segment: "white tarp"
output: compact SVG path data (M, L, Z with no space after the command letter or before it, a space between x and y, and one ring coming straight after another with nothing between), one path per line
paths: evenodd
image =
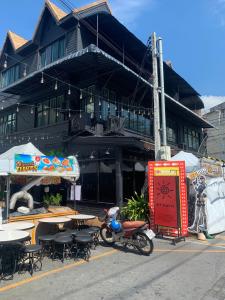
M171 160L176 161L185 161L186 171L188 173L198 170L200 167L200 162L198 158L194 155L191 153L186 152L182 151L181 151L175 155L171 159Z
M21 154L40 155L45 155L40 151L31 143L26 143L28 144L25 144L13 147L7 151L0 155L0 172L3 173L5 172L10 173L14 171L14 162L15 154Z
M225 182L223 178L221 177L217 177L219 178L215 178L207 180L207 185L205 191L207 198L206 204L207 218L207 223L208 233L211 234L215 234L220 232L225 231Z

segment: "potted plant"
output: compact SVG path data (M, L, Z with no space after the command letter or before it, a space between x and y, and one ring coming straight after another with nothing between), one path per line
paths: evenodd
M43 200L44 206L49 208L51 206L60 206L62 201L62 195L58 193L54 195L52 194L48 194L44 195Z
M133 221L141 220L148 221L149 219L149 208L147 198L146 200L143 194L139 195L135 191L134 196L133 196L129 199L127 199L128 201L126 205L121 209L121 213L123 218Z

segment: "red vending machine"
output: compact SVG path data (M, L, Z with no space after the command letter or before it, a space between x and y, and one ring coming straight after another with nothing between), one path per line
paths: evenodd
M151 228L155 230L158 235L172 237L175 244L177 240L183 239L187 236L188 218L187 195L185 165L184 161L152 161L148 163L148 176L149 198Z

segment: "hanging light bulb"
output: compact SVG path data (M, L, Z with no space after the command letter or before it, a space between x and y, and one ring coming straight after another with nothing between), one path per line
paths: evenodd
M93 154L95 152L92 152L89 158L92 159L94 159L95 158Z
M83 93L81 89L80 92L80 99L83 99Z
M71 113L69 108L69 112L68 117L71 118Z
M81 109L80 111L80 118L82 118Z
M43 84L44 83L44 79L43 72L42 73L41 79L40 83Z
M58 88L58 84L57 80L56 80L54 88L56 91Z
M121 110L122 114L124 110L122 106Z
M90 98L90 103L94 102L93 101L92 94Z
M56 112L56 116L59 117L59 112L57 108Z
M33 114L34 112L33 107L31 107L30 113Z
M108 109L110 109L110 104L108 102Z
M2 106L1 109L2 110L5 108Z
M7 69L7 64L8 66L7 61L7 54L5 54L5 60L3 65L5 69L6 67Z
M106 156L107 155L110 155L109 148L105 151Z
M69 84L68 95L71 95L71 91L70 86Z
M99 106L101 106L101 101L99 99Z
M99 117L101 120L102 118L101 113Z
M23 77L26 77L27 75L26 65L25 65L23 73Z
M19 105L17 105L16 111L18 114L19 110Z

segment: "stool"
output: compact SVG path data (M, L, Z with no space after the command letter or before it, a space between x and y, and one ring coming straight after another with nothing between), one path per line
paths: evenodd
M42 246L38 244L34 245L26 245L23 250L24 256L21 261L20 264L19 271L20 273L22 269L27 266L28 270L32 276L34 271L41 271L42 267Z
M94 250L99 243L99 231L100 231L99 227L95 226L92 226L86 229L81 230L80 232L85 233L87 233L93 237L93 241L92 246L93 244L93 248Z
M89 261L89 260L91 253L90 249L91 245L92 241L93 243L93 238L89 235L85 234L87 235L79 235L75 236L75 241L77 246L76 257L76 259L79 255L87 261Z
M39 243L40 245L41 243L42 247L43 254L46 254L49 258L52 254L53 250L53 242L55 238L55 235L43 235L38 237Z
M71 248L73 241L73 239L71 235L63 236L64 235L56 237L55 236L54 242L54 246L53 259L54 259L56 254L58 254L62 256L62 262L64 262L64 259L70 257L72 253L71 252Z

